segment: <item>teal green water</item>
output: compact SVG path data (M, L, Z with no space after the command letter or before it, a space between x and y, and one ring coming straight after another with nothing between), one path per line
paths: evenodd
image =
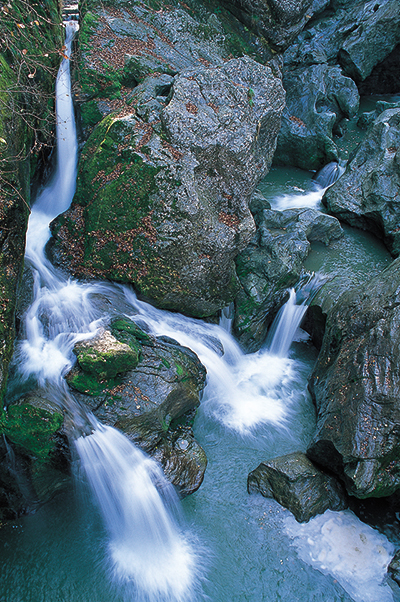
M297 450L305 450L311 438L315 424L315 412L307 390L307 379L316 358L316 352L309 342L298 342L293 345L290 358L294 376L290 384L290 393L285 389L286 420L280 427L267 422L259 424L252 434L243 436L225 427L200 408L194 426L196 437L205 450L209 461L203 485L197 492L183 501L186 526L199 553L200 593L196 599L211 602L347 602L352 600L335 578L312 568L300 558L285 530L285 519L291 514L275 502L256 494L248 495L246 488L247 475L262 461ZM71 482L70 489L58 495L35 514L0 526L0 602L124 602L137 600L132 592L127 593L110 583L105 562L107 535L95 508L80 487ZM345 227L345 237L328 247L315 243L306 264L306 269L330 273L337 290L339 281L342 288L364 281L388 265L391 258L378 240L362 232ZM310 190L312 173L290 168L274 168L260 187L272 204L275 197L287 194L301 194ZM398 590L393 592L393 600L399 600Z

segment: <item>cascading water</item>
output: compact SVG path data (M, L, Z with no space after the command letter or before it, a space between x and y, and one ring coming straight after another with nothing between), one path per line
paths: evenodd
M140 451L117 430L102 425L76 404L62 378L73 364L72 350L75 342L95 336L102 321L92 301L93 295L115 295L114 287L103 284L83 284L66 279L51 264L45 256L45 246L50 236L49 223L59 214L67 209L71 203L75 188L77 157L77 143L71 95L69 60L72 40L78 25L70 20L66 25L66 57L62 62L57 79L56 90L57 134L57 159L55 172L48 185L39 195L33 207L29 222L26 247L26 258L32 267L34 278L33 302L26 313L24 322L25 338L18 345L16 355L22 381L34 377L40 387L46 387L52 397L67 413L72 423L73 435L82 468L96 498L110 537L109 550L112 573L115 580L130 588L127 594L130 600L183 602L192 597L195 585L196 557L176 521L177 497L172 487L166 480L157 464Z
M272 203L272 208L276 210L282 211L286 209L299 208L307 208L322 209L321 200L326 190L336 182L339 177L343 174L344 168L336 162L331 162L319 170L313 177L312 181L305 183L304 188L295 186L292 193L275 196Z
M81 580L69 569L72 563L77 574L82 563L78 549L68 557L65 539L60 539L61 551L53 564L65 562L65 572L58 580L48 568L50 560L48 547L57 534L52 528L50 538L42 544L42 570L38 569L37 543L45 529L42 521L32 538L34 550L26 561L27 549L16 550L15 566L19 563L22 575L33 566L29 581L7 570L0 595L16 602L35 602L39 599L60 600L60 592L71 602L136 600L142 602L193 602L199 561L179 524L179 510L174 493L156 464L117 431L100 423L77 406L62 378L74 361L72 350L75 342L93 336L108 318L96 305L95 297L109 298L119 315L123 312L155 335L166 335L193 349L207 368L208 379L197 421L198 432L208 446L209 465L202 488L183 502L209 539L214 555L206 588L209 602L219 602L297 599L306 602L325 600L333 602L368 600L392 600L388 588L379 589L392 549L388 542L368 531L352 516L333 513L302 526L281 519L285 512L272 501L245 493L245 476L258 462L306 446L311 436L313 410L306 392L306 377L315 355L307 363L287 355L312 291L308 284L290 294L271 340L256 354L244 355L230 333L232 314L227 310L218 326L156 309L138 300L129 288L104 283L84 284L65 279L47 260L44 249L50 235L49 222L68 207L74 192L76 164L76 139L69 86L69 61L63 63L56 93L64 96L65 104L57 102L58 128L57 170L48 187L39 196L32 211L27 238L27 258L34 271L34 300L25 317L25 339L18 344L17 361L23 380L34 377L40 386L46 386L75 422L75 445L82 469L98 503L109 537L108 550L110 571L119 588L111 595L96 583L103 578L92 564ZM358 558L352 554L361 540L368 553ZM69 54L73 23L67 24L67 52ZM291 538L304 562L300 563L288 544ZM307 192L295 200L296 206L307 206ZM345 541L349 531L356 534L354 546ZM328 576L305 570L307 562ZM361 570L364 558L370 563L368 574ZM87 530L82 529L80 545L86 542ZM64 595L63 585L70 578L68 593ZM320 201L324 188L314 191ZM76 536L74 524L68 538ZM60 91L64 75L67 87ZM335 540L339 522L340 540Z
M271 355L277 356L283 358L287 357L290 348L309 305L315 295L326 279L320 276L311 275L307 275L302 280L301 284L297 288L297 292L293 287L289 292L289 299L281 308L272 324L267 337L265 345Z

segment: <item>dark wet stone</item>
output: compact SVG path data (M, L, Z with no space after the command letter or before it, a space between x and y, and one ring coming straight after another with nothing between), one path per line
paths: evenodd
M259 492L265 497L272 498L292 512L298 522L306 522L318 514L324 513L327 509L340 510L347 508L346 496L340 483L332 476L319 469L301 452L296 452L261 464L249 474L247 483L248 493Z

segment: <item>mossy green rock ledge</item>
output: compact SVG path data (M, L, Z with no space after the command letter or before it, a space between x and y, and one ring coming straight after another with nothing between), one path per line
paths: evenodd
M1 436L0 455L0 518L11 519L33 511L42 503L46 501L70 482L69 471L69 450L66 435L64 431L64 416L54 403L46 399L45 393L38 391L22 398L3 411L0 418L0 432Z

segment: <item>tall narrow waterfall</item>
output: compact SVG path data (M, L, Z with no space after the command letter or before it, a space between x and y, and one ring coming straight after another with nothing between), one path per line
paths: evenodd
M72 41L78 24L66 22L66 53L59 70L56 87L57 137L57 158L55 171L49 183L38 196L31 213L27 235L26 258L32 268L34 277L34 299L24 319L25 339L20 342L17 349L18 366L23 379L35 378L39 386L46 386L75 424L75 444L82 467L103 517L109 536L109 560L115 580L124 584L130 600L153 602L185 602L193 597L195 577L195 556L177 521L177 499L173 488L166 480L157 464L139 450L119 432L103 425L77 405L61 376L71 368L74 360L72 349L77 341L91 337L95 334L102 319L92 302L93 294L115 295L119 288L104 284L83 284L65 278L46 258L45 246L50 236L49 224L58 215L69 207L75 190L77 155L77 144L71 92L69 60Z

